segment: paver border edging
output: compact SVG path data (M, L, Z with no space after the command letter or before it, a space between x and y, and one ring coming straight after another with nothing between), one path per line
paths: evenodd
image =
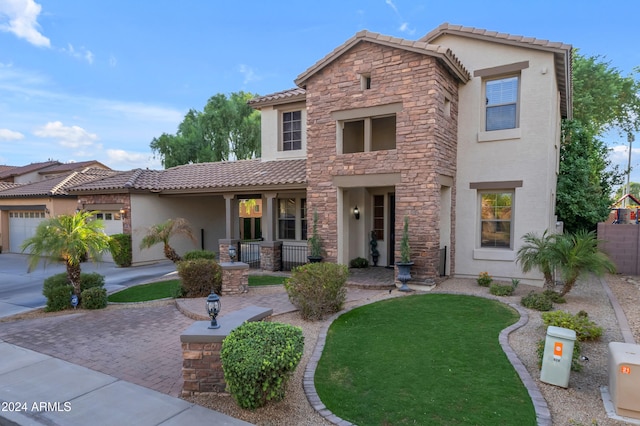
M528 313L518 305L511 303L506 303L495 297L475 294L455 293L446 293L468 296L479 297L500 302L516 310L520 316L519 320L501 331L499 335L499 342L509 361L510 361L528 392L533 403L538 425L544 426L551 425L551 415L548 406L537 385L518 356L508 342L508 337L511 333L527 324L529 319ZM311 406L323 417L335 425L344 426L351 426L351 423L333 414L322 402L317 393L314 382L315 372L325 346L328 329L335 319L353 309L364 305L358 305L337 313L330 317L319 333L315 348L305 368L303 379L303 389Z

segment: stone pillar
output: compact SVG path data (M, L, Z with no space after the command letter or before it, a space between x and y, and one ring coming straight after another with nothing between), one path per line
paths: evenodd
M232 245L236 248L236 261L239 254L238 248L238 244L239 240L237 239L220 239L219 242L218 252L219 254L219 262L221 263L230 262L231 260L229 256L229 246Z
M183 367L182 369L184 382L181 396L186 397L205 392L224 392L226 387L220 355L222 340L226 336L213 336L200 337L198 342L182 342L183 360ZM205 322L203 328L206 328L207 322Z
M278 271L282 270L282 241L265 241L261 243L260 251L260 264L262 270L271 272Z
M244 293L248 291L248 278L249 266L247 263L239 262L224 262L219 265L222 267L222 286L221 295L232 295Z

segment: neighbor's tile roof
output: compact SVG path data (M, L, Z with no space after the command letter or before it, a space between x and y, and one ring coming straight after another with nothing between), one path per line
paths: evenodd
M294 160L266 161L255 159L224 162L214 162L183 165L164 170L135 169L74 187L70 192L100 192L104 191L113 192L117 190L144 190L154 192L222 192L235 189L258 189L266 187L286 185L301 186L306 185L306 159Z
M294 88L267 95L256 97L248 101L248 104L256 108L271 105L289 103L303 101L306 99L306 91L301 88Z
M98 168L109 169L108 167L101 163L95 160L90 161L76 162L64 163L56 164L48 167L38 172L40 174L48 174L69 172L87 168L90 167L97 169Z
M555 67L558 80L558 86L561 96L561 112L563 117L571 118L572 114L572 46L568 44L518 35L514 35L472 27L468 27L444 23L437 27L419 40L428 43L434 42L440 36L446 34L456 35L499 43L548 51L554 54Z
M10 182L4 182L0 181L0 191L1 191L18 186L20 186L20 184L18 184Z
M332 62L352 47L361 42L369 42L406 50L435 57L445 65L453 75L455 75L460 81L465 82L471 78L469 73L464 67L460 61L449 48L444 47L437 45L433 45L423 41L413 41L384 35L364 30L357 33L343 44L339 46L300 75L295 81L296 85L304 87L308 79L313 75Z
M13 167L6 170L0 170L0 179L9 178L7 177L17 176L25 174L42 169L54 165L61 164L57 161L48 161L46 162L34 163L24 166Z
M40 197L63 196L69 195L68 189L86 182L98 179L108 173L114 173L113 171L109 171L102 169L96 169L90 168L80 172L73 172L66 175L27 184L14 184L14 186L4 190L0 190L0 198L27 198Z

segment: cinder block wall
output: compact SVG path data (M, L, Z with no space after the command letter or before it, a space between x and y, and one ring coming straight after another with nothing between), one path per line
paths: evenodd
M623 274L636 275L640 275L640 264L638 256L640 244L640 226L633 224L619 224L599 223L597 229L598 238L603 241L602 247L616 265L617 272Z

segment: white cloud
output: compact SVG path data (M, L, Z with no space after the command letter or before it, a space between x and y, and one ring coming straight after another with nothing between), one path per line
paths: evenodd
M79 49L74 48L74 46L70 43L68 43L67 48L61 48L60 51L64 52L77 59L86 60L89 64L93 64L94 58L94 54L89 50L84 47L80 47Z
M397 14L399 13L397 8L393 1L389 0L385 0L385 3L391 7Z
M117 59L114 55L110 55L109 60L109 66L113 68L115 68L117 65Z
M9 32L14 34L19 38L21 38L38 47L50 47L50 40L39 32L40 26L37 21L38 16L43 8L33 0L2 0L0 3L0 31Z
M53 138L58 140L63 147L74 148L84 147L92 145L98 140L98 136L96 134L90 133L78 126L64 126L62 122L58 121L50 122L34 131L34 134L39 137L46 138Z
M87 105L95 108L122 113L128 116L134 116L139 120L146 120L164 122L173 122L180 123L184 117L184 112L172 109L140 103L114 101L99 99L91 99L87 101Z
M142 153L130 152L119 149L109 149L106 151L108 159L108 164L116 168L122 166L122 168L149 168L153 169L162 168L161 163L159 159L154 159L150 153Z
M385 2L394 12L401 23L400 24L398 28L399 31L403 33L408 33L406 34L412 35L415 33L415 29L411 29L408 22L405 22L397 7L393 1L391 0L385 0Z
M4 129L0 128L0 140L4 140L8 141L15 140L19 140L24 139L24 135L20 132L12 131L8 129Z
M256 81L259 81L263 78L255 74L254 70L250 67L244 64L240 64L238 67L238 71L242 74L244 75L244 79L243 84L245 84Z

